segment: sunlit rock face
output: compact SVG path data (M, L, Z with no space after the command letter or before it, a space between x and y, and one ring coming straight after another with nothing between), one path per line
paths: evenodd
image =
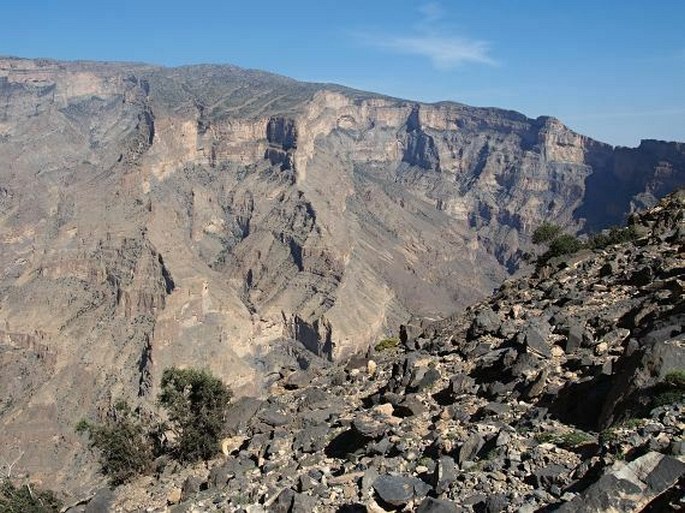
M327 85L301 83L279 76L227 66L198 66L170 69L137 64L69 63L0 58L0 446L9 459L23 453L17 467L37 478L77 487L88 480L65 470L77 464L87 473L94 469L72 427L80 417L102 411L114 399L153 402L162 370L170 365L207 367L233 385L238 393L258 394L271 378L274 347L293 338L313 353L335 361L362 350L409 318L440 318L484 296L520 266L534 228L546 219L576 230L619 222L631 209L652 203L684 180L684 145L649 141L634 149L614 148L575 133L553 118L529 119L515 112L446 103L428 105ZM282 356L282 365L296 364Z

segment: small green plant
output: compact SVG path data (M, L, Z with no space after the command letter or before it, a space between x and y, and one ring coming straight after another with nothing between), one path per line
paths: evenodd
M234 495L233 495L230 500L235 505L246 505L251 503L252 502L247 494L242 493L238 493Z
M417 465L419 466L423 466L429 468L433 465L433 461L430 457L423 456L418 460Z
M112 408L103 423L96 423L83 419L76 425L76 432L88 434L90 449L98 449L102 473L108 477L111 484L115 486L127 482L134 477L146 473L151 470L154 457L154 444L151 435L152 430L140 420L125 401L119 401Z
M219 442L223 434L226 413L232 394L230 389L220 380L206 370L169 368L163 372L159 400L160 404L167 410L171 425L177 436L176 456L183 461L196 461L202 459L208 459L216 454Z
M675 388L682 390L685 390L685 370L676 370L668 373L664 378L664 382L670 385Z
M378 352L384 351L396 348L399 344L399 339L396 337L390 337L382 340L376 344L375 349Z
M582 431L575 430L569 432L558 434L560 433L553 433L547 432L536 434L535 438L538 443L552 443L564 449L571 450L587 443L593 440L592 436Z
M623 435L620 431L634 431L644 424L644 420L639 418L628 418L602 431L599 436L599 444L606 446L610 446L616 444L621 441Z
M644 420L640 418L629 418L625 420L620 424L620 427L631 430L634 430L641 426L644 422Z
M556 439L557 439L555 434L548 432L542 432L544 433L539 433L535 434L534 438L539 444L548 443L555 443Z
M652 399L652 407L664 406L685 401L685 370L680 369L672 371L665 375L663 380L655 386L657 392Z
M52 491L35 489L28 484L20 486L15 486L8 478L0 483L0 511L4 513L58 513L62 507L62 503Z
M611 445L619 441L620 437L616 429L614 428L607 428L600 433L599 438L599 443L602 445Z

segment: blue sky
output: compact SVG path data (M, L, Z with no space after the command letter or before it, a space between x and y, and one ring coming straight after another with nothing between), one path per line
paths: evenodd
M333 82L401 97L426 101L451 100L482 106L494 106L517 110L529 116L553 115L582 133L613 144L636 145L642 137L685 141L685 0L457 0L429 1L375 0L229 1L126 0L97 2L92 0L9 0L0 4L0 54L27 57L140 61L168 65L199 63L228 63L276 72L304 80Z

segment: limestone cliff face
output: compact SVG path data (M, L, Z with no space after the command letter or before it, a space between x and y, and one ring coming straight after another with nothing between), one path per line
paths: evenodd
M326 85L306 84L273 75L231 67L199 66L171 69L142 65L56 62L0 59L0 431L0 446L8 457L24 452L19 465L35 477L81 484L88 480L59 473L82 457L83 448L73 432L74 420L105 407L113 399L153 400L162 370L171 365L209 367L243 393L258 393L266 381L262 364L280 339L294 339L321 356L335 360L363 349L413 316L439 318L485 295L519 265L533 229L545 219L575 228L604 226L684 182L683 145L647 141L636 149L615 149L575 133L553 118L529 119L517 113L448 103L426 105Z

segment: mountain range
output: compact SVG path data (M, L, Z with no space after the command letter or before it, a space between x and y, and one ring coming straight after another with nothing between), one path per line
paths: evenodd
M529 118L516 112L448 103L424 104L327 84L302 83L281 76L229 66L161 67L143 64L56 61L0 58L0 442L2 457L36 478L77 491L92 481L96 468L73 429L79 417L103 411L118 398L154 402L162 370L173 365L209 368L242 395L260 395L281 377L281 369L316 356L336 363L366 350L381 338L396 333L400 325L436 321L485 297L507 277L527 266L526 254L534 250L530 235L543 222L555 222L572 232L595 231L617 223L685 183L685 144L646 140L636 148L613 147L574 132L552 117Z

